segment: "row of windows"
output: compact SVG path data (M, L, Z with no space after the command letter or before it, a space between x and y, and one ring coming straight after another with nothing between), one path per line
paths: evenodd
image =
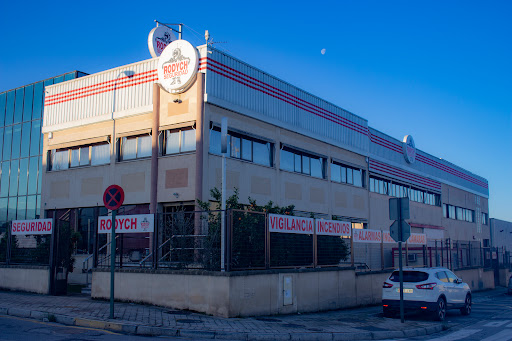
M88 146L75 147L67 149L51 150L49 153L49 170L64 170L70 168L82 166L90 166L101 165L110 163L110 144L105 143Z
M242 134L237 132L228 131L228 150L227 155L230 157L247 161L266 166L273 167L274 144L270 142ZM280 169L287 171L299 173L322 179L326 179L326 158L302 151L286 146L282 145L280 153ZM333 161L331 164L331 181L349 184L360 187L364 187L364 181L365 175L364 170L344 165ZM221 133L218 127L212 126L210 133L210 153L214 154L221 155Z
M423 203L430 205L437 206L441 206L440 195L436 193L432 193L428 191L397 182L384 179L377 178L373 176L370 176L369 185L371 192L387 195L395 197L408 197L412 201Z
M41 142L40 144L41 130L41 120L38 120L30 122L26 122L22 124L18 124L0 129L0 160L6 160L26 157L40 155L40 150Z
M443 204L443 217L447 218L452 219L460 220L470 222L475 222L475 211L473 210L447 204Z
M102 165L110 163L110 143L100 143L92 145L81 146L49 151L49 170L63 170L77 167ZM195 130L190 128L184 129L166 130L161 139L160 146L163 146L160 155L170 155L195 151L196 147ZM124 161L151 157L152 149L152 136L147 134L120 138L118 146L118 161Z
M270 167L273 167L273 144L269 142L230 131L228 134L228 151L227 155L230 157L239 159ZM221 155L221 132L217 127L213 127L210 131L210 153L214 154Z

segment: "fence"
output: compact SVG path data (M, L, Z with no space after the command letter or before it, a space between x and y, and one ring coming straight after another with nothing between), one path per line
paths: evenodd
M7 227L0 231L0 264L17 265L25 264L36 265L49 265L50 261L51 235L11 235L7 232L9 227Z

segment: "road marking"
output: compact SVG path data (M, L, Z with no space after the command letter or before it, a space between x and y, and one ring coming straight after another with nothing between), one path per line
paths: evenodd
M484 325L484 327L499 327L504 325L512 321L510 320L501 320L503 321L498 321L490 322Z
M438 338L432 339L427 340L430 341L449 341L463 339L472 335L478 332L482 331L482 329L463 329L443 336Z
M504 341L511 340L512 338L512 334L510 330L503 330L493 335L482 340L480 341Z

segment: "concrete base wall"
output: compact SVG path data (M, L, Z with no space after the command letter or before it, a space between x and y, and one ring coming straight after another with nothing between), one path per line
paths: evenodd
M10 266L2 266L0 269L0 289L30 292L41 294L49 294L49 271L48 267L32 267Z
M454 273L469 285L472 291L486 290L495 288L494 277L494 273L492 269L473 268L473 269L458 270Z
M510 270L507 268L502 268L504 269L499 269L499 283L496 283L496 285L507 287L509 283L508 283L510 276Z
M215 316L232 317L286 314L302 312L315 312L368 305L381 304L382 284L392 271L357 273L351 269L306 269L301 270L248 272L232 273L171 271L160 270L156 272L132 270L115 272L115 298L124 301L145 303L178 309L186 309L210 314ZM469 283L473 290L494 289L493 272L480 269L456 271L459 276ZM106 299L110 298L110 272L96 270L93 274L92 289L92 297Z

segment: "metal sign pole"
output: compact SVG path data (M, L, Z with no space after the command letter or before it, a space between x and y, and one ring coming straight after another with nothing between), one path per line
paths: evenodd
M398 218L399 225L398 229L399 241L399 269L400 291L400 313L401 323L404 323L404 312L403 289L403 270L402 249L403 233L402 224L402 220L401 209L402 208L398 209ZM399 202L399 206L401 204L400 200Z
M114 319L114 288L115 268L116 246L115 222L115 221L117 210L112 210L112 216L111 239L111 270L110 293L110 319Z

